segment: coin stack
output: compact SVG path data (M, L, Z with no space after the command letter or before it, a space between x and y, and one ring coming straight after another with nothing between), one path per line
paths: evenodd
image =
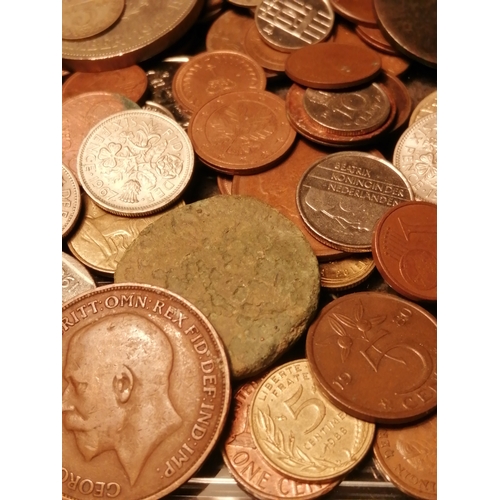
M296 499L366 497L374 486L392 498L437 498L437 180L436 2L413 2L402 11L394 0L337 1L195 0L159 4L140 0L78 3L63 0L62 164L63 309L63 499L82 499L97 496L130 500L192 497L192 484L203 484L207 495L220 498ZM215 476L224 479L227 488L214 492Z

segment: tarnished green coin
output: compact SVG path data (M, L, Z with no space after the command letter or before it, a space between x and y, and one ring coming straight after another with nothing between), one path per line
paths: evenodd
M240 379L255 375L271 365L306 329L317 308L320 285L318 263L310 245L296 226L272 207L254 198L245 196L215 196L177 209L163 216L143 230L121 259L115 272L115 283L134 282L160 286L180 295L192 303L206 315L221 337L227 349L232 378Z

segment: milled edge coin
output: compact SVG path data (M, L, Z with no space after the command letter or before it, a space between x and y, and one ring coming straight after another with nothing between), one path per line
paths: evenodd
M76 178L66 166L62 163L62 237L67 236L75 225L80 211L81 205L80 187Z

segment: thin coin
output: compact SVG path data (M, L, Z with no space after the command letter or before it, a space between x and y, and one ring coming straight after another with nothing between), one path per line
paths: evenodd
M375 425L350 416L330 402L316 387L308 360L296 360L277 367L263 379L256 391L250 407L250 427L258 449L273 467L282 473L303 481L322 481L336 479L353 469L370 450L375 432Z
M384 71L378 77L377 81L383 85L386 90L392 97L396 105L396 116L387 134L394 134L407 126L412 108L412 100L409 92L406 86L398 77Z
M105 286L79 296L63 305L62 316L63 385L62 406L62 492L65 499L80 500L95 496L158 500L177 488L193 475L214 447L221 433L228 414L230 398L229 370L223 345L213 327L199 310L183 298L169 291L144 285L126 284Z
M335 12L352 23L376 28L377 26L377 20L373 4L373 0L329 0Z
M371 256L361 255L359 256L346 257L335 261L320 263L320 272L321 286L329 290L345 290L356 286L368 278L375 268L374 260Z
M255 23L258 31L263 40L274 49L285 52L290 52L306 46L324 41L329 35L332 29L334 21L334 12L328 0L311 0L304 2L297 0L262 0L255 10Z
M296 133L287 119L284 101L274 94L264 91L240 91L222 95L210 101L201 108L191 120L188 131L195 151L202 161L225 174L247 174L259 172L271 167L288 152L294 141Z
M253 23L246 32L244 40L244 46L246 53L262 66L265 70L277 71L281 73L285 71L285 63L289 55L287 52L281 52L275 49L263 42L256 27L255 23Z
M411 422L433 412L437 405L437 320L424 309L414 303L390 294L374 292L359 292L349 294L334 300L322 309L318 318L308 331L306 342L306 354L316 381L335 404L349 414L371 422L391 424Z
M296 226L272 207L252 197L218 195L170 211L146 228L124 254L115 272L115 282L130 282L147 283L164 287L180 294L203 311L219 333L227 349L232 377L239 379L252 376L266 369L296 341L305 330L316 311L320 287L318 264L310 246Z
M78 260L66 253L62 252L62 304L82 293L95 289L96 285L92 277L88 271Z
M316 44L304 47L290 54L285 64L285 71L291 80L303 86L318 89L343 89L363 84L374 80L381 69L381 59L374 51L357 46L326 42Z
M382 32L378 28L361 26L356 26L355 30L358 35L362 40L375 49L386 53L392 55L399 55L399 52L395 50L392 46L387 40Z
M219 16L211 25L207 33L205 42L207 51L224 50L228 50L246 54L247 53L244 46L244 39L250 26L255 25L254 19L247 13L229 9Z
M250 426L250 406L261 379L245 383L236 390L233 397L234 408L230 417L231 425L222 447L223 460L240 486L254 497L260 500L279 500L285 498L291 498L297 500L310 500L315 499L330 491L339 484L341 480L335 480L320 482L308 482L298 481L282 474L270 466L257 447Z
M132 110L116 114L103 120L91 130L81 145L77 162L78 174L82 186L89 196L104 210L123 216L144 216L160 211L180 197L191 178L194 166L194 153L189 139L182 127L173 120L159 113L143 110Z
M81 204L80 188L76 178L64 164L62 166L62 236L63 238L68 235L75 225L79 215Z
M402 427L377 427L373 450L378 463L378 467L382 474L399 489L412 497L424 500L437 500L437 413L422 421Z
M373 256L377 269L391 287L406 298L416 301L437 301L437 205L431 203L414 201L403 203L389 210L378 221L373 234L372 249Z
M430 114L437 113L437 90L427 96L422 100L418 104L415 108L410 117L409 126L413 125L414 122L421 118Z
M433 203L437 203L437 114L433 113L426 116L415 122L402 134L397 143L395 148L393 160L394 166L400 170L404 176L408 179L417 201L425 201Z
M217 177L217 183L219 190L221 194L230 195L232 194L233 178L230 176L226 176L222 174L218 174Z
M315 162L303 175L297 187L296 200L299 212L309 230L324 243L338 249L348 252L371 252L372 234L377 221L389 208L413 199L411 189L404 176L387 161L367 153L350 151L331 154Z

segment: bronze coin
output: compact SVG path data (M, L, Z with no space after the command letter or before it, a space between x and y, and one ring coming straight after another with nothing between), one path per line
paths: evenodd
M239 11L233 10L226 10L223 14L218 17L211 25L207 33L205 42L207 51L228 50L245 54L247 53L244 46L244 41L246 33L251 25L255 26L254 20L251 16Z
M223 345L217 333L202 313L185 299L164 289L144 285L125 284L105 286L79 296L63 305L62 314L63 387L62 406L62 482L63 498L74 500L98 496L157 500L174 490L193 475L213 448L222 431L229 410L230 394L229 370Z
M356 26L355 30L357 35L366 43L371 46L375 49L386 53L392 55L399 55L399 52L395 50L392 46L387 40L382 32L377 28L370 28L362 26Z
M339 15L355 24L358 24L370 27L377 27L377 20L373 4L373 0L329 0L333 8Z
M373 422L391 424L411 422L431 413L437 407L437 323L434 317L418 305L393 295L375 292L360 292L349 294L334 300L322 309L318 318L308 331L306 342L306 354L318 384L338 407L358 418Z
M341 89L351 87L372 81L381 70L381 58L373 51L360 47L328 42L324 42L301 48L290 54L285 64L285 71L291 80L303 86L318 89Z
M416 301L437 301L437 205L431 203L414 201L403 203L389 210L378 221L373 234L372 247L373 256L377 269L391 287L406 298Z
M81 207L81 202L80 187L76 178L67 167L63 163L62 168L62 236L63 238L68 235L75 225L77 221Z

